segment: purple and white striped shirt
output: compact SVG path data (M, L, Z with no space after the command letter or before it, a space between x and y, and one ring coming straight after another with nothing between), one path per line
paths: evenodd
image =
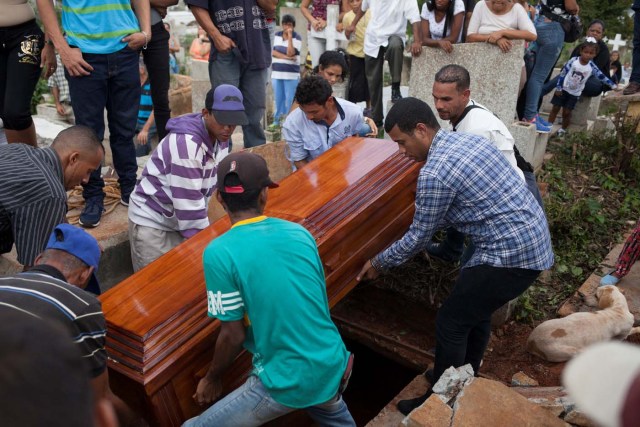
M189 238L208 226L207 208L209 200L215 188L217 165L229 153L230 147L229 142L212 141L205 127L200 112L171 119L167 125L168 134L160 143L149 159L130 199L129 218L133 223L166 231L179 231L183 237Z

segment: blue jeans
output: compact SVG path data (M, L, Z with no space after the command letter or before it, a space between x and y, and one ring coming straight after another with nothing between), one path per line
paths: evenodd
M296 410L296 409L282 405L273 400L258 377L251 375L243 385L209 408L199 416L186 421L182 427L244 427L259 426L269 421ZM337 397L324 404L304 408L317 425L323 427L353 427L355 423L342 397L338 395Z
M93 67L93 71L88 76L72 77L65 71L68 82L76 124L87 126L95 132L99 140L103 141L105 128L104 117L104 110L106 106L110 138L110 144L115 169L117 173L122 195L127 195L132 192L136 181L137 166L133 141L136 127L140 95L140 80L138 68L138 52L126 47L119 51L111 54L93 54L83 53L83 59ZM104 199L104 182L100 175L100 166L91 175L88 183L84 185L83 196L86 200L92 198Z
M635 13L634 16L634 28L633 43L632 66L632 72L628 82L633 82L640 83L640 8L636 7L636 2L634 2L633 9Z
M239 53L232 52L227 54L217 53L215 60L209 62L209 72L211 84L213 89L222 84L229 84L239 88L243 96L244 101L245 113L248 119L248 124L243 126L244 146L246 148L262 145L266 143L265 135L261 123L266 108L266 87L269 68L259 69L252 69L250 64L242 64L238 59Z
M535 26L538 37L536 41L537 46L536 59L527 84L526 91L526 101L524 109L524 118L530 120L538 113L538 103L541 96L544 83L547 77L557 61L563 46L564 40L564 31L559 22L545 22L543 17L538 17Z
M292 105L295 93L298 83L298 79L291 80L277 79L272 79L276 110L274 114L274 123L279 124L281 118L287 115Z

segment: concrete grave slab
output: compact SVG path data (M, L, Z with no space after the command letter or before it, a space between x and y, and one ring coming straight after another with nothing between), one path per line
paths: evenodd
M496 46L485 43L468 43L455 45L453 53L448 54L441 49L424 47L421 56L413 59L409 91L409 95L423 100L433 108L432 88L435 74L444 66L450 64L458 64L465 67L470 72L472 98L476 100L491 110L502 120L506 123L511 123L514 119L518 94L519 78L523 64L524 46L523 41L516 41L510 52L504 53Z

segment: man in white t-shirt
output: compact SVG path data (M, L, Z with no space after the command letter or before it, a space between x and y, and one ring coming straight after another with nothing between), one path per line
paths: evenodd
M439 70L436 74L432 91L435 107L441 120L449 121L454 132L462 132L481 136L491 141L502 153L511 166L526 183L527 187L542 208L542 202L532 166L522 157L515 146L515 141L505 124L493 113L480 104L471 99L470 82L469 72L462 66L451 64ZM469 244L463 256L465 235L454 229L448 228L446 238L442 243L431 243L427 245L427 254L449 261L456 261L461 258L462 265L473 255L473 244Z
M348 101L332 96L332 88L324 78L317 76L310 76L301 80L296 90L295 99L300 106L289 114L282 128L282 135L288 146L290 159L296 168L300 168L346 138L355 135L359 127L364 122L363 113L360 107Z
M367 77L371 99L373 120L378 127L382 127L383 121L382 91L383 79L383 66L385 58L389 63L392 85L392 102L401 99L400 85L403 62L403 52L406 39L406 21L410 22L412 26L414 39L411 48L412 56L419 56L421 52L420 14L416 0L363 0L361 7L357 12L355 18L351 24L345 31L347 38L354 32L357 24L367 10L371 9L371 18L365 34L364 46L365 58L365 72Z

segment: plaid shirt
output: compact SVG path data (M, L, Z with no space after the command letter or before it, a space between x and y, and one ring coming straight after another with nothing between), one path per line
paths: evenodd
M450 226L471 237L476 247L474 255L464 267L470 267L482 264L498 267L543 270L553 266L553 253L545 214L521 179L502 154L490 141L475 135L439 130L435 136L428 153L427 162L421 169L418 177L414 219L407 233L400 239L372 259L373 266L381 270L400 265L425 248L436 230Z
M56 53L56 58L57 66L56 71L49 77L48 82L48 87L52 88L56 86L59 90L59 101L69 103L71 102L70 97L68 82L65 76L65 71L64 66L61 61L60 56Z

